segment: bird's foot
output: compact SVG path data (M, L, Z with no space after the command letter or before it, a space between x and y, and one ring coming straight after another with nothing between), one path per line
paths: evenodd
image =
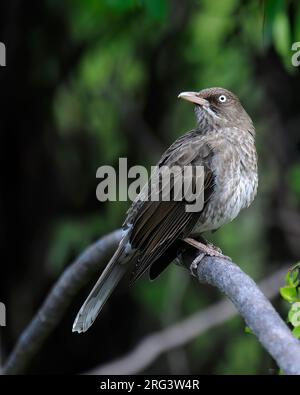
M192 275L197 277L197 270L198 266L202 260L206 255L221 258L230 261L232 261L230 257L223 255L222 250L218 247L217 247L210 243L205 244L199 241L192 238L187 238L183 240L190 245L196 248L199 252L197 256L192 262L190 266L190 270Z
M222 250L218 247L217 247L210 243L206 244L203 243L192 238L185 238L184 241L190 245L191 245L203 253L198 255L202 258L199 260L203 260L202 259L205 255L212 256L232 261L230 257L223 255ZM200 256L203 255L202 257Z
M197 277L197 270L198 266L202 260L205 256L207 254L203 253L199 253L195 259L192 262L190 266L190 271L193 276Z

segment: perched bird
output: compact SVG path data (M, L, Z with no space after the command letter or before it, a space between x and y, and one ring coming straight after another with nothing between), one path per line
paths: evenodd
M144 201L138 197L128 211L123 227L123 236L116 251L80 310L73 324L73 332L84 332L90 327L106 301L118 283L127 271L133 271L133 282L149 269L151 279L156 277L175 259L183 244L188 243L210 255L223 255L213 246L202 242L201 236L204 232L213 231L234 219L242 209L249 206L256 195L258 182L257 165L257 156L255 146L255 130L251 119L244 109L239 100L232 92L222 88L211 88L195 92L183 92L178 97L194 103L197 122L196 128L182 136L171 145L160 159L158 166L176 166L183 167L189 165L204 167L204 205L200 212L187 212L184 201Z

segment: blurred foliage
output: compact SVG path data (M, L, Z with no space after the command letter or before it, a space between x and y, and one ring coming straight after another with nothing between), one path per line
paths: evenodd
M295 16L292 20L292 24L288 13L288 9L292 2L291 0L265 0L264 21L264 44L268 46L273 45L278 53L281 57L287 71L291 72L295 71L291 64L290 57L291 59L291 51L292 43L295 42L300 41L300 8L298 4L294 9Z
M95 149L90 167L93 176L97 167L103 164L115 164L118 156L131 156L131 150L122 126L122 116L132 109L137 112L146 101L144 94L148 81L147 52L161 40L170 24L170 2L158 0L120 0L90 1L76 0L72 5L69 16L74 39L92 41L93 45L85 52L72 78L58 89L54 103L58 131L64 140L74 134L84 132L94 141ZM189 76L183 77L178 88L182 89L212 86L225 86L237 92L251 114L256 113L263 94L256 82L252 64L253 56L273 45L288 72L292 71L290 56L291 43L299 33L297 18L294 27L290 25L285 0L275 0L262 2L250 1L241 6L238 0L194 1L195 8L183 33L184 41L180 55L189 71ZM264 247L264 221L260 214L263 204L258 197L254 206L211 238L217 244L255 278L261 277L265 270L263 264L267 251ZM77 221L63 221L53 229L53 240L48 259L55 265L67 261L68 250L75 255L97 235L103 234L122 223L125 211L110 203L105 205L105 210ZM255 340L244 334L241 325L234 329L234 341L224 343L224 362L217 365L215 372L224 373L254 373L258 371L262 350ZM159 319L169 307L162 302L168 298L168 280L176 268L171 268L154 284L142 279L131 291L141 306ZM189 106L178 103L173 95L160 123L167 126L161 139L169 143L184 131L193 126L193 115ZM196 283L186 289L180 308L183 314L188 314L196 311L210 303L211 297L200 290ZM195 347L198 356L210 343L214 347L213 339L216 335L209 334L199 340L200 347ZM291 173L293 189L298 193L299 175L297 166Z
M300 164L296 164L290 169L289 174L289 183L293 192L295 193L298 200L299 202L300 198Z
M288 313L288 321L291 325L293 330L293 334L300 339L300 280L300 263L296 264L287 274L286 279L286 285L280 289L280 293L284 300L291 304L290 309Z
M45 0L45 10L50 15L58 15L64 26L62 39L50 44L55 49L52 55L45 52L44 48L56 26L33 28L29 40L34 66L29 72L33 82L43 87L55 84L52 106L53 125L47 122L45 128L52 137L42 141L52 159L52 176L57 178L57 189L51 193L59 195L61 203L57 212L47 214L47 240L41 249L46 251L44 270L51 279L57 278L66 265L94 240L121 225L130 202L97 202L95 193L97 185L96 169L103 164L118 167L118 157L128 157L130 164L153 165L161 154L175 139L194 126L195 122L192 107L176 99L179 91L200 89L212 86L223 86L237 93L255 123L260 164L260 185L257 200L233 222L207 238L217 245L255 279L260 279L274 270L274 264L290 259L294 253L281 228L282 223L274 214L279 203L297 211L300 204L300 167L298 150L299 118L292 119L293 103L299 103L296 83L299 79L299 70L291 65L291 46L294 41L300 41L300 2L289 0L242 1L238 0L169 0L75 0L71 1ZM134 334L122 332L127 349L135 339L162 325L168 325L219 300L219 293L209 287L202 287L179 268L171 267L153 283L144 278L127 291L131 297ZM205 334L183 348L187 362L186 370L193 373L267 373L272 363L255 338L244 333L245 325L239 317ZM77 53L62 70L71 69L64 74L60 69L59 60L73 45ZM268 77L277 88L276 92L284 91L284 98L274 95L268 84ZM119 356L120 350L110 349L108 354L102 353L107 360ZM40 263L38 258L34 266L40 268Z

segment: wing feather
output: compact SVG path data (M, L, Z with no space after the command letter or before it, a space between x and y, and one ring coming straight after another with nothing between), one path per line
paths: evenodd
M177 201L173 200L169 201L140 201L138 198L129 212L125 223L133 225L130 237L130 242L132 246L137 251L136 262L136 266L133 275L132 282L136 281L149 267L153 263L162 256L171 245L179 238L184 238L193 228L198 220L201 213L187 212L185 200ZM190 136L178 139L166 152L157 166L168 166L170 167L177 166L183 171L184 166L190 165L199 166L204 166L204 204L206 205L214 189L214 177L211 164L214 153L213 149L199 133L191 132ZM146 193L150 194L150 185L148 184ZM177 179L175 174L173 187ZM162 192L161 184L158 191ZM177 176L182 175L182 173L178 173Z

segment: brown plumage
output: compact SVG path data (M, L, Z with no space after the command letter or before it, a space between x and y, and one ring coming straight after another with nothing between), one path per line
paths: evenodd
M186 212L185 200L179 201L142 201L141 196L147 192L146 187L128 210L126 219L123 225L124 235L117 250L79 312L73 326L73 331L84 332L89 328L109 296L127 270L133 271L133 282L150 268L150 277L155 278L175 258L182 247L184 238L199 237L203 232L215 230L234 219L242 209L249 206L255 197L258 182L257 171L257 157L255 147L255 130L250 118L234 94L222 88L211 88L198 92L184 92L178 96L194 103L197 121L197 127L176 140L163 155L157 166L179 166L179 170L188 165L204 167L204 206L200 212Z

